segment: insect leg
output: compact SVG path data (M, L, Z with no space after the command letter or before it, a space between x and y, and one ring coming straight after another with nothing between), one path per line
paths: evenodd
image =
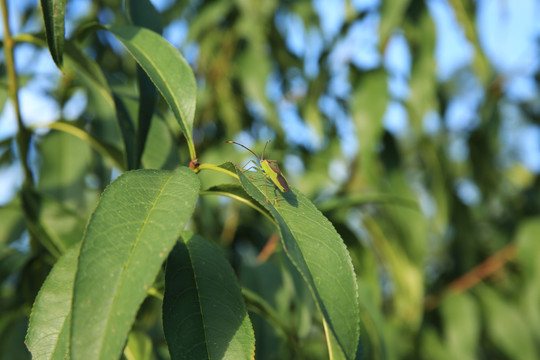
M265 195L266 201L268 204L270 203L268 195L268 176L262 168L253 160L249 160L245 165L239 168L239 170L243 173L247 172L253 169L260 173L264 175L265 191ZM276 199L274 199L275 206L279 206ZM250 164L252 165L248 168L244 168ZM252 179L253 179L255 175L251 176L248 176Z
M260 168L257 163L253 160L249 160L245 165L239 168L242 173L244 173L254 168L256 169L260 169ZM252 166L246 169L244 169L248 164L252 164Z
M252 166L246 169L240 171L244 173L250 170L254 169L258 172L264 175L265 193L266 202L269 204L268 189L268 176L262 168L258 166L258 165L254 160L250 160L244 167L251 163L253 165ZM252 179L253 179L255 175L251 176L248 176Z
M276 188L278 187L274 187L274 195L275 193L274 203L276 207L279 207L279 204L277 200L280 195L280 193L278 189ZM278 190L277 192L276 194L276 190Z
M265 175L264 184L265 182L265 191L266 201L269 205L268 193L267 184L268 181L267 180L267 175Z

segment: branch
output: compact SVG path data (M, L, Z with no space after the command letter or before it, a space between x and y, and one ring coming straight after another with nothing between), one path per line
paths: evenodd
M424 304L425 310L431 310L438 306L444 296L450 294L457 294L468 290L506 265L507 262L515 258L517 251L514 243L509 243L509 244L460 277L450 283L447 287L437 294L429 295L425 298Z

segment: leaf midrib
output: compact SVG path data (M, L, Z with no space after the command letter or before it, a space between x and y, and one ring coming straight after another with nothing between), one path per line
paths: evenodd
M147 56L145 52L137 44L133 43L129 43L129 46L126 46L129 52L130 47L136 50L139 54L146 61L153 65L153 67L164 85L168 92L167 96L164 97L168 103L168 98L172 99L174 107L170 107L174 110L178 111L182 120L186 126L187 130L190 130L188 125L188 121L180 105L176 100L176 99L173 95L173 91L169 84L165 79L164 75L160 68L156 66L156 62L152 61L152 58ZM156 83L147 69L143 66L141 66L145 72L157 88L160 89L161 87ZM179 60L182 61L182 59Z
M124 276L126 270L129 266L131 262L134 250L138 245L145 228L149 221L148 221L156 207L156 205L159 200L164 192L164 190L171 181L174 176L174 173L171 173L165 182L162 186L158 194L153 202L147 215L143 222L136 239L134 243L131 248L128 258L123 267L120 274L119 281L116 283L113 300L109 309L107 318L105 326L105 335L107 332L112 316L111 317L112 311L115 307L115 304L118 298L118 293L120 288L120 284L123 282ZM103 335L101 338L99 351L100 359L103 353L105 341L104 342L105 337Z

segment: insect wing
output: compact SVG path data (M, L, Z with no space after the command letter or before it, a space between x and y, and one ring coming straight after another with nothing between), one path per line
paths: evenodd
M284 193L285 192L289 191L289 186L286 180L282 174L280 173L278 174L277 175L277 179L279 183L280 183L283 188Z
M281 172L278 165L276 160L263 160L267 162L269 166L275 173L280 174L281 174Z
M274 182L277 186L279 183L280 190L284 191L282 192L286 192L289 190L289 186L284 176L282 175L276 160L264 160L268 165L273 172L275 176L274 180L274 176L271 176Z

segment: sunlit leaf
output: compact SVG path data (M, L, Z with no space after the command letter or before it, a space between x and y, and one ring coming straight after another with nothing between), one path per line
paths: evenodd
M192 138L192 133L195 110L197 88L193 72L179 51L158 34L146 29L132 26L113 26L109 29L124 45L150 78L167 102L181 127L190 148L191 156L195 155L195 151Z
M246 192L267 209L278 224L283 247L289 257L308 285L315 301L323 316L326 328L328 341L339 348L328 349L333 356L355 359L359 336L358 290L350 257L341 238L332 225L306 197L293 188L288 192L282 194L271 182L258 172L253 174L253 180L238 170L240 181ZM275 194L279 206L274 205Z
M140 170L126 173L114 181L105 191L90 221L82 244L75 283L72 309L71 354L84 358L118 358L138 309L160 268L192 213L198 195L199 181L190 169L183 167L173 172L165 171Z

